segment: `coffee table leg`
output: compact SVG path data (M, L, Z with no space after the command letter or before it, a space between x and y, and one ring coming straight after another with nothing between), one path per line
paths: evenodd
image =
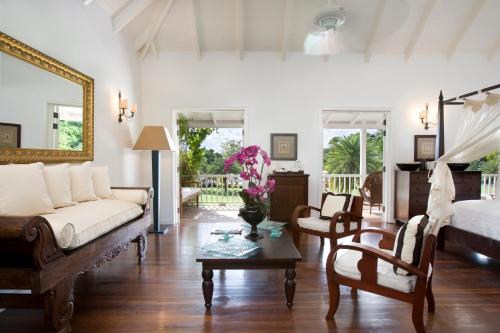
M285 291L287 303L287 305L290 309L293 305L293 302L295 290L296 283L295 280L296 273L294 268L287 268L285 272L285 279L286 277L285 284Z
M203 293L205 302L205 306L207 309L211 308L212 304L213 288L213 280L212 282L213 274L213 270L209 269L204 269L202 272L203 281L202 286Z

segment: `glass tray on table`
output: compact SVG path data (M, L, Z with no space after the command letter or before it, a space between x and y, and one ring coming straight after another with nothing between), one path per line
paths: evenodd
M244 239L233 238L226 241L219 241L208 244L202 247L202 251L213 256L222 257L247 258L257 253L261 248L261 246L254 242Z

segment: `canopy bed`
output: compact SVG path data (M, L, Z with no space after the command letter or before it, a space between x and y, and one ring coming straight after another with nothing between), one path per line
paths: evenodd
M439 98L438 121L436 148L436 161L430 181L431 187L427 209L427 213L433 221L439 221L442 226L438 240L438 248L444 249L445 241L481 253L500 261L500 201L498 197L498 185L496 200L471 200L452 203L455 197L455 185L447 162L470 162L480 158L489 153L500 149L500 94L491 92L496 89L500 89L500 84L445 100L441 91ZM448 152L444 153L444 109L445 105L463 105L463 123L459 128L455 144ZM486 93L487 97L480 100L472 100L467 97Z

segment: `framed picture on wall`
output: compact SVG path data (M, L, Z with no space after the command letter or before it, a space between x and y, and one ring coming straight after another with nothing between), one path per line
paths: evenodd
M1 123L0 121L0 148L21 148L21 124Z
M292 161L297 160L297 134L283 133L271 133L271 160L287 160Z
M435 161L436 135L415 135L414 140L414 161Z

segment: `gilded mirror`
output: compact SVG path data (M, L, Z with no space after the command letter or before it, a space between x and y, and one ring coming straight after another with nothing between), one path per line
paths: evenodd
M0 31L0 163L59 162L74 162L93 160L93 104L94 84L93 79L9 36Z

